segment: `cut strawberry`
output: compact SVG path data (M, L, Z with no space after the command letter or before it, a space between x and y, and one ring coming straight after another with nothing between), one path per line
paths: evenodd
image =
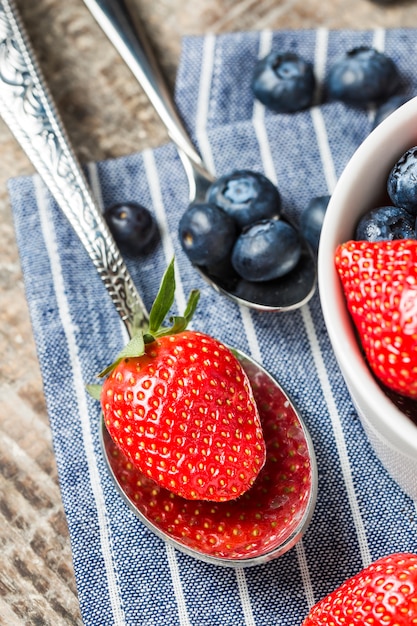
M144 516L160 530L183 545L214 557L244 559L263 555L283 545L283 552L292 546L307 515L313 497L311 455L305 433L292 406L283 394L278 394L267 373L258 373L252 385L255 398L258 404L267 450L267 456L265 465L251 489L237 499L219 503L186 500L161 487L134 467L109 437L105 436L104 441L114 476L124 494ZM252 381L254 377L250 362L244 362L244 366Z
M417 624L417 554L399 553L381 558L358 574L351 578L313 607L302 626L367 626L372 625L411 626Z
M335 256L336 267L342 283L349 311L357 329L362 346L371 369L379 380L390 389L410 398L417 398L417 240L393 240L376 242L350 241L338 247Z

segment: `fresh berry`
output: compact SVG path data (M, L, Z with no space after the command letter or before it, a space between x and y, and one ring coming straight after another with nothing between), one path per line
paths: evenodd
M353 105L365 105L378 102L391 96L399 86L400 80L399 73L395 64L391 58L371 47L361 46L353 49L344 54L330 69L327 79L328 94L333 99L340 100Z
M360 220L356 228L355 235L356 240L376 241L400 239L416 239L415 224L415 219L406 210L399 207L387 206L383 206L368 211Z
M279 216L281 211L281 199L278 191L274 184L261 173L244 170L239 170L219 177L210 187L207 194L207 201L214 204L222 209L234 219L240 229L247 225L256 221Z
M417 145L405 152L393 167L388 177L387 190L390 198L394 205L402 207L415 217L417 217L417 187L416 183L417 175Z
M291 113L307 108L312 104L315 88L315 78L312 64L293 52L279 52L273 51L256 63L252 83L252 88L254 96L269 109L279 113Z
M337 247L335 258L336 267L342 283L348 307L358 332L369 366L379 380L387 387L401 394L415 399L417 395L417 240L394 240L376 242L350 241Z
M258 406L267 449L266 463L251 489L237 499L219 503L187 500L161 487L134 467L109 437L104 439L108 457L116 479L123 492L139 511L160 530L187 547L215 557L241 559L260 556L282 546L284 552L293 545L293 537L297 536L312 500L312 470L306 437L293 406L283 394L277 392L268 375L258 369L251 371L252 365L248 360L242 363L253 385L253 393Z
M244 279L255 282L272 280L288 274L297 264L301 255L301 240L296 230L290 225L282 220L261 220L244 229L238 238L232 252L232 264L238 274Z
M375 128L390 115L407 101L409 99L404 95L399 94L392 96L378 107L376 111L375 117L373 123L373 128Z
M229 256L236 238L237 228L233 219L223 210L212 204L191 204L179 221L179 238L183 249L192 263L199 265L216 265Z
M159 293L150 314L149 327L145 333L137 333L111 366L101 374L108 375L104 382L100 395L105 425L112 439L135 467L163 487L185 498L220 501L236 498L251 487L265 462L265 446L258 412L249 380L236 356L223 344L211 337L185 328L196 307L198 296L193 291L184 317L172 317L173 325L169 328L161 326L173 301L175 287L174 268L171 262L164 276Z
M302 235L309 243L313 250L317 252L324 218L331 197L329 194L312 198L300 216L300 231Z
M124 203L114 205L106 209L104 213L105 219L114 238L122 250L130 255L135 256L147 253L156 239L157 235L157 228L155 220L153 216L147 208L137 203Z
M367 626L371 625L404 626L411 626L417 623L417 555L408 553L397 553L381 558L345 582L313 607L301 626Z

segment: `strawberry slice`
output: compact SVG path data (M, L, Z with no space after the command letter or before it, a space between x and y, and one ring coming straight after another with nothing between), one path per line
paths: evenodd
M245 559L266 554L279 547L284 552L292 546L307 522L307 517L313 497L311 454L304 430L293 407L284 394L278 394L267 373L257 373L255 378L250 361L244 361L243 365L251 380L255 399L258 404L267 450L266 462L252 488L239 498L225 502L189 501L161 487L135 467L112 440L104 428L104 442L115 480L126 497L155 527L183 545L210 556L225 559Z
M313 607L302 626L365 626L372 625L411 626L417 623L417 554L397 553L380 559L351 578Z
M417 240L393 240L376 242L350 241L338 247L335 256L336 267L342 283L347 302L348 309L354 322L369 365L377 378L388 388L410 398L417 399Z
M224 344L202 333L184 329L195 309L198 298L193 291L184 317L174 317L170 328L163 327L162 323L173 301L175 285L174 268L172 262L164 276L159 293L150 314L149 327L145 332L138 332L112 365L101 374L108 376L104 382L100 395L104 421L110 436L123 453L136 468L161 486L185 498L218 501L234 499L246 492L254 482L265 462L265 445L258 411L249 380L238 359Z

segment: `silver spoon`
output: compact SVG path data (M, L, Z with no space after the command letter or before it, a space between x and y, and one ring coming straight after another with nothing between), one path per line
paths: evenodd
M307 430L281 387L266 371L244 354L236 352L248 374L255 393L267 406L263 410L263 424L269 455L261 483L257 481L241 503L219 505L196 502L188 503L162 490L132 469L112 443L101 419L100 433L104 458L120 492L139 519L157 535L193 557L217 564L234 566L255 565L277 557L291 547L300 539L310 520L314 509L317 489L317 472L313 447ZM135 324L146 328L148 314L90 190L69 142L21 23L13 0L0 0L0 47L2 54L0 69L0 113L39 173L85 247L130 335ZM200 537L180 537L166 520L152 514L157 501L169 507L183 507L186 520L195 517L197 508L206 515ZM206 526L208 520L219 525L225 519L223 539L238 528L255 533L252 543L231 551L225 547L220 555L213 547ZM279 455L275 449L278 410L285 417L279 441L283 453L281 460L282 466L276 465ZM282 500L282 483L268 480L281 469L289 474L285 496ZM259 516L266 513L273 522L269 529L258 537ZM260 492L265 499L265 482L268 486L268 510L259 509ZM299 458L298 467L294 466L294 458ZM290 462L290 468L283 467Z
M143 27L133 14L130 14L124 0L84 0L86 5L136 77L165 126L170 137L176 146L189 182L189 203L204 201L208 187L214 180L213 176L207 169L192 143L178 114L156 59L150 46ZM288 311L304 305L314 294L316 287L316 264L314 255L306 242L303 242L301 259L294 270L287 275L275 280L262 283L255 283L242 280L235 272L214 272L209 267L194 266L208 283L219 292L248 307L266 311Z

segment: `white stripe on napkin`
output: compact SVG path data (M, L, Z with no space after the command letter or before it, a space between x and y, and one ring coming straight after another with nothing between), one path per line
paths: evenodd
M248 588L247 583L246 577L243 569L237 567L236 572L236 577L240 596L244 617L246 626L255 626L255 622L252 609Z
M278 185L276 171L274 165L269 141L265 124L265 107L255 100L254 102L252 121L259 146L262 163L265 175L276 185ZM307 602L310 607L315 603L314 594L303 544L301 538L297 544L296 554ZM258 57L260 59L267 55L272 49L272 38L270 32L267 30L260 33Z
M384 52L385 48L385 38L386 32L384 28L375 28L373 38L373 47L380 52Z
M374 48L380 52L384 52L385 48L385 37L386 31L382 28L375 28L373 36L373 40L372 45ZM374 121L376 113L376 108L373 104L369 106L368 118L371 124Z
M143 161L152 201L160 231L160 234L166 262L168 266L175 254L173 242L170 236L168 223L161 191L160 180L154 157L152 150L148 149L143 152ZM180 279L176 274L176 286L175 297L177 306L179 311L184 311L186 307L186 299L184 289Z
M178 614L180 622L180 626L191 626L191 623L189 619L184 595L181 581L175 549L169 543L165 543L166 551L174 590L174 594L177 602Z
M215 169L213 156L210 144L209 144L206 132L207 121L210 108L210 97L214 63L215 47L216 37L212 34L208 34L204 37L202 62L196 114L196 134L199 141L201 154L208 170L214 175Z
M210 34L205 36L203 47L203 56L201 74L206 76L200 81L198 96L197 118L196 132L200 148L200 152L204 162L206 163L213 175L215 175L215 169L213 155L211 146L207 132L207 121L209 113L209 106L215 54L215 44L216 40L214 36ZM245 571L236 568L235 572L246 626L253 626L253 617L250 599L247 586ZM252 320L249 310L239 305L241 315L250 348L253 355L260 355L260 350Z
M349 503L356 532L363 565L366 566L372 561L371 557L366 532L355 491L349 459L345 440L336 402L331 387L326 368L309 307L305 306L301 310L315 365L329 413L331 421L342 473L347 493Z
M343 431L335 400L320 347L311 313L308 307L303 307L302 312L304 323L309 339L316 368L329 411L339 458L358 540L363 564L365 566L372 562L366 532L355 491L350 464ZM321 109L313 106L311 113L328 188L329 194L333 192L337 179L332 155L329 143L324 120ZM316 46L316 56L318 60L320 76L324 76L323 61L327 51L328 35L325 29L317 29Z
M328 141L327 134L321 110L319 106L315 106L311 108L311 115L316 134L320 154L324 173L329 194L332 193L337 182L337 177L330 148ZM322 85L325 75L328 39L328 31L322 27L317 30L315 57L315 73Z
M53 228L53 220L49 213L49 202L46 188L42 183L39 176L34 176L34 184L42 231L46 249L50 261L53 283L62 325L66 337L71 364L73 380L81 426L82 436L86 460L89 471L92 490L97 512L97 518L100 531L100 539L107 578L109 598L116 626L125 626L126 622L122 602L122 597L118 579L117 570L110 533L104 496L96 460L86 398L86 391L83 379L79 354L65 289L56 238Z

